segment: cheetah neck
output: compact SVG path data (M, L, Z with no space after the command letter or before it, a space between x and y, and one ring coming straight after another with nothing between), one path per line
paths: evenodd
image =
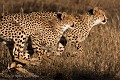
M87 30L87 31L92 29L93 25L92 17L88 15L85 14L83 15L76 16L76 21L75 22L76 26L74 27L78 28L78 31L80 27L81 28L80 31L82 29Z
M76 40L81 42L85 40L85 39L88 35L93 26L93 17L92 17L88 15L79 15L81 16L76 16L75 27L75 29L73 30L68 30L72 32L70 33L76 34L77 37ZM65 33L65 36L70 35L68 34L66 35Z
M86 27L90 29L88 30L90 30L100 22L99 20L98 23L95 23L95 17L93 15L85 14L83 15L82 15L78 18L80 19L84 22L81 23L88 25Z

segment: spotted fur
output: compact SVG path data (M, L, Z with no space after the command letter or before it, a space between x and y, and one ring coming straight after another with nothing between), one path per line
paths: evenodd
M14 42L14 46L13 53L14 59L22 58L27 57L28 59L28 53L26 53L27 45L28 38L31 38L32 43L32 47L33 47L35 51L39 52L41 55L41 50L46 49L50 49L48 48L57 46L58 42L64 31L65 31L69 28L72 28L73 26L73 21L74 17L65 13L60 13L38 12L35 12L27 14L19 13L21 14L8 15L3 17L0 23L0 37L5 40L8 41L12 41Z
M81 42L85 40L89 34L92 28L97 25L100 24L105 24L107 22L107 18L103 9L96 7L92 9L88 11L88 12L81 15L75 17L74 24L74 29L72 30L68 29L65 33L64 31L63 38L65 38L67 41L66 49L71 43L71 45L75 45L76 48L81 50L80 47L81 49L80 42Z

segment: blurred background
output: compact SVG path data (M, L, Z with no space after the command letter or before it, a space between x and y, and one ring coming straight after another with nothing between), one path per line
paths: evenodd
M61 12L66 12L70 14L77 15L81 14L94 7L101 7L105 10L107 18L108 16L108 20L107 24L95 26L91 31L88 37L85 41L81 42L81 47L83 48L84 52L80 53L75 56L71 56L73 53L69 51L69 53L65 53L68 55L64 55L60 57L52 57L52 60L45 62L44 62L38 67L30 67L26 69L28 69L38 75L39 75L39 80L120 80L120 0L0 0L0 15L1 17L9 14L22 13L39 12L43 11L56 12L60 11ZM1 54L5 54L5 53L9 56L7 50L6 52L6 48L1 45L0 46L0 50ZM1 65L0 69L2 70L4 69L3 64L0 64ZM0 77L4 79L4 76ZM73 48L69 49L67 50L73 50L71 49ZM15 72L14 75L16 74ZM16 73L19 74L21 73Z

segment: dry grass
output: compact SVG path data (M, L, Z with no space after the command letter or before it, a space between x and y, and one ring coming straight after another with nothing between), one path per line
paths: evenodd
M40 76L39 80L120 80L120 33L120 21L119 23L120 15L120 1L118 0L71 0L24 0L26 1L20 0L1 0L0 3L0 16L9 14L22 12L27 13L34 11L65 11L71 14L78 14L82 13L92 7L98 6L104 8L106 11L108 18L109 19L107 24L105 25L100 25L95 27L91 30L90 34L86 40L80 43L83 48L85 52L77 54L77 56L71 56L55 57L51 57L53 60L47 63L44 60L43 63L38 67L29 67L32 72L34 72ZM73 48L69 49L70 50Z

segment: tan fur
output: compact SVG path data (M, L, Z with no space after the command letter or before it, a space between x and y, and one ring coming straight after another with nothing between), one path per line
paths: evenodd
M8 15L3 17L1 22L0 25L0 37L7 41L14 41L14 45L13 54L14 58L17 60L16 58L19 58L24 59L26 57L27 59L29 55L26 55L29 53L26 53L27 45L28 38L30 37L32 41L32 46L34 49L34 51L38 51L36 52L41 53L39 55L43 54L44 49L45 50L49 51L57 47L58 42L64 31L63 32L63 27L66 27L66 25L69 25L70 28L73 24L73 20L74 18L73 16L61 13L57 14L59 13L45 12L34 12L32 13L27 14L19 13L21 14ZM52 49L48 49L51 48L53 48Z

